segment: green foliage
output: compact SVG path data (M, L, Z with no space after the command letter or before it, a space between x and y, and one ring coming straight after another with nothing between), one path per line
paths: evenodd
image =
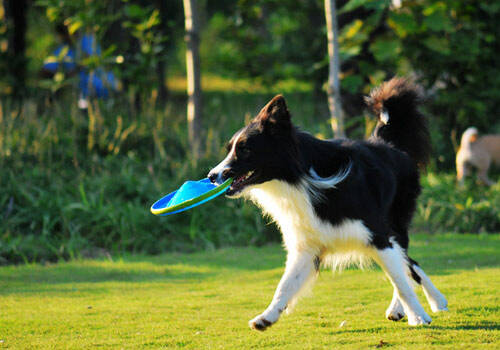
M316 2L274 1L258 0L260 1L237 1L218 11L207 6L207 11L214 11L203 33L201 48L202 57L206 58L206 62L202 63L205 69L215 73L237 77L257 77L268 83L286 77L294 77L300 79L311 75L314 69L315 60L314 53L321 44L322 38L314 38L314 31L307 31L302 27L311 25L311 10L315 16ZM306 41L310 51L306 51L304 45ZM215 41L220 45L212 45Z
M128 82L135 86L142 92L146 92L150 91L156 82L154 70L157 64L160 59L159 55L163 53L164 42L168 39L160 32L159 26L168 24L161 23L159 11L150 6L146 7L142 7L137 4L125 4L121 17L122 25L121 30L129 31L131 36L136 43L138 50L131 50L123 42L120 48L126 58L123 63L125 64L122 70L120 70L120 76ZM124 54L128 51L128 55Z
M436 151L441 157L434 164L440 169L450 169L453 165L454 153L451 137L458 138L461 132L473 124L483 132L494 132L498 127L497 113L500 96L500 75L496 63L500 33L496 18L500 7L493 2L476 1L470 2L447 0L403 1L401 8L391 8L391 1L351 0L338 2L340 31L339 40L342 65L341 85L346 99L345 107L352 118L357 118L362 112L361 94L366 94L375 85L396 74L416 76L430 94L427 103L433 125L441 140L436 143ZM241 1L222 8L211 8L204 36L202 55L205 69L220 74L232 76L251 76L270 81L292 76L313 81L316 88L324 83L327 77L326 41L324 29L323 2L279 2L262 0L255 2ZM353 128L362 127L354 122Z
M0 181L3 185L0 190L0 214L4 218L0 222L0 257L9 262L63 259L78 255L87 248L98 247L113 251L126 251L156 253L167 250L181 251L230 245L261 244L280 239L273 225L268 227L258 211L249 203L219 199L206 204L201 211L190 211L182 215L159 218L149 213L149 207L157 199L175 189L187 179L203 178L222 155L221 139L227 139L232 132L242 124L248 107L258 105L254 100L263 100L261 96L255 96L249 104L235 105L236 109L225 108L235 96L217 95L207 107L207 111L219 116L220 120L214 125L227 125L227 129L220 130L210 126L207 133L206 158L194 168L186 158L186 121L175 105L168 106L169 113L165 116L149 104L138 120L124 107L116 118L117 106L93 103L87 116L77 111L72 103L65 108L56 107L39 116L27 104L19 115L7 105L3 106L4 116L0 130ZM228 112L242 117L230 119Z
M469 180L464 187L457 187L454 175L443 175L429 174L423 177L423 191L418 201L417 214L414 223L415 229L433 232L453 231L458 232L500 232L500 227L500 186L500 182L490 187L480 187Z
M356 134L363 125L356 122L363 113L362 97L375 85L396 74L415 76L429 92L428 111L440 139L435 150L442 156L436 164L439 169L452 169L454 155L451 137L457 138L465 128L474 125L484 132L494 131L500 127L496 118L500 93L500 76L496 62L500 34L496 19L500 8L495 2L443 0L403 1L401 8L394 8L391 1L360 0L338 1L340 34L339 39L342 64L341 84L347 113L353 120L349 132ZM149 2L138 0L91 1L82 0L37 0L29 10L27 61L34 94L39 95L39 88L48 89L52 96L55 90L76 85L69 77L59 74L50 81L39 82L37 69L56 43L52 26L63 22L75 37L86 32L94 33L104 49L101 57L87 57L78 62L82 67L93 68L100 66L113 70L123 82L123 96L140 92L136 100L149 98L159 87L158 80L167 66L171 75L184 74L183 15L181 2L165 1ZM313 88L313 92L318 98L327 78L327 57L323 1L228 0L211 3L200 1L202 29L200 33L202 72L233 78L252 78L258 83L268 86L284 79L306 80ZM0 79L0 90L8 94L12 89L9 75L5 72ZM9 26L1 23L0 40L4 43ZM326 117L327 108L317 112ZM318 99L320 103L326 104L325 99Z
M495 126L498 122L496 117L500 95L500 78L498 65L491 64L497 60L499 30L496 19L499 9L497 4L478 1L468 2L450 0L446 1L429 1L409 1L400 9L390 13L388 23L394 30L402 44L402 52L410 61L425 87L434 91L429 104L429 113L433 115L432 122L443 135L449 136L451 131L458 134L471 125L478 127L481 131L490 133L495 131ZM437 143L437 152L443 156L442 162L444 167L449 167L453 164L454 156L451 142Z
M203 178L211 167L223 158L225 141L270 98L272 94L219 92L207 93L205 113L212 116L213 122L206 121L205 157L195 167L186 157L186 124L183 112L185 100L179 96L179 103L169 103L165 114L157 110L149 102L137 115L122 105L111 105L93 102L87 116L77 110L73 103L59 104L37 116L34 105L25 104L19 114L10 104L3 104L0 133L0 173L0 257L5 262L50 261L78 256L89 249L102 248L112 252L132 252L159 253L165 251L187 251L234 245L260 245L281 240L274 224L268 224L254 205L240 200L217 199L183 214L159 218L149 213L149 207L157 199L176 188L186 180ZM424 188L413 229L435 232L451 231L466 232L498 232L500 228L499 205L499 187L483 188L470 184L464 189L457 189L452 176L430 174L424 177ZM328 120L314 116L314 100L308 93L290 94L286 95L296 124L320 137L329 134Z
M67 28L69 35L74 43L78 42L78 38L85 34L91 34L97 36L97 43L103 46L102 53L88 56L79 55L77 49L76 62L79 68L91 71L100 68L112 69L117 76L126 83L126 88L142 94L149 93L157 84L156 70L158 62L164 60L166 41L168 37L165 33L171 24L166 21L162 22L159 9L152 5L127 0L101 1L89 1L81 0L75 1L43 0L36 0L37 10L42 8L52 25L63 24ZM52 91L56 91L58 83L65 82L69 80L66 76L57 75L49 81L43 81L37 86L44 87L49 86Z
M163 74L158 71L169 67L171 79L182 75L184 59L182 5L180 1L96 0L38 0L29 8L26 57L32 98L21 105L3 97L0 118L0 255L10 261L52 260L74 256L89 247L99 247L114 251L137 251L155 253L166 250L189 250L236 244L262 244L280 239L273 225L268 226L251 204L219 199L198 210L167 218L152 217L147 210L151 202L189 178L202 177L223 155L223 142L265 103L271 92L296 91L287 95L296 123L317 135L326 138L330 136L326 99L318 98L328 75L323 1L261 0L202 2L201 58L204 80L206 157L195 167L188 158L187 150L184 94L172 94L164 112L153 108ZM499 27L496 23L500 7L496 2L443 0L403 1L402 8L391 8L391 1L352 0L338 2L344 105L350 117L346 122L350 137L363 138L373 125L364 115L362 97L374 86L395 74L414 75L429 91L425 112L430 116L435 155L431 169L452 171L454 155L451 137L457 139L466 127L474 125L482 132L500 132L497 114L500 91L500 77L497 62ZM414 227L418 230L472 232L499 231L499 187L483 188L470 183L463 189L456 189L452 175L429 175L424 178L424 187ZM58 72L51 80L39 80L38 73L43 61L58 44L54 29L55 23L64 23L72 36L94 33L103 47L103 54L78 58L79 66L90 70L100 67L113 70L123 83L123 91L112 99L91 104L88 114L80 113L74 102L76 79ZM9 21L0 22L0 94L11 95L14 87L8 56L4 55L12 28ZM245 89L239 89L236 82L247 78Z

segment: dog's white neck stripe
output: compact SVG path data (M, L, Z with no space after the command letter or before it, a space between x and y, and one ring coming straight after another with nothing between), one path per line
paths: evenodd
M223 182L222 177L223 170L227 168L231 159L235 153L236 144L243 133L243 129L237 136L235 140L232 145L230 152L229 151L228 155L211 171L217 174L216 183L220 185Z

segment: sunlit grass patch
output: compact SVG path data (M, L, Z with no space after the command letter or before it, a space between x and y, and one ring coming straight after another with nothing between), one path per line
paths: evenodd
M363 271L349 270L334 275L329 271L322 271L311 296L302 299L292 314L285 316L265 333L258 333L248 328L247 321L264 310L270 300L283 270L285 256L282 248L276 245L257 248L234 248L189 254L167 254L154 257L134 256L97 261L80 260L45 266L36 264L0 268L1 347L15 349L88 348L99 347L115 349L179 348L196 349L216 348L231 349L265 348L270 349L330 349L334 348L357 349L385 347L407 349L425 349L432 348L455 349L497 348L500 343L500 316L498 291L500 270L498 255L500 242L497 235L413 235L410 253L428 273L436 285L448 298L450 313L432 314L433 324L423 327L409 327L406 322L390 322L383 317L391 298L393 288L379 269ZM418 292L426 310L430 311L423 294Z
M208 74L204 74L201 79L202 89L205 92L221 92L254 93L280 93L295 92L293 93L310 92L312 89L312 84L308 82L298 80L291 78L285 79L281 79L274 84L270 85L265 83L261 80L248 78L226 78L218 75ZM179 92L185 92L187 87L186 76L172 76L168 78L168 86L172 91Z

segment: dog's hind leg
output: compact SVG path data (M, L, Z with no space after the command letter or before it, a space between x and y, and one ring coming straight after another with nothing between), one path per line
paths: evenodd
M425 295L430 305L431 309L434 313L442 311L448 311L447 305L447 301L443 294L437 289L423 270L419 267L418 263L410 258L408 258L408 265L410 272L411 277L419 284L422 286Z
M392 246L382 249L376 249L376 254L374 257L377 262L383 269L393 285L397 294L398 298L402 305L404 310L408 317L408 321L409 325L416 325L429 324L431 319L424 310L419 301L411 285L406 272L406 259L404 251L397 243L393 241Z
M319 267L319 258L314 254L307 252L299 252L293 251L288 253L286 268L284 273L276 290L272 301L266 310L260 315L249 321L250 327L257 330L264 330L268 327L277 322L281 314L297 296L307 282L314 278Z

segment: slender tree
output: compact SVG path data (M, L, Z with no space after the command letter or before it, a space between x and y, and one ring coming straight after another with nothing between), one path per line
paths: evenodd
M25 94L26 66L26 55L25 57L26 43L27 17L29 1L26 0L7 1L5 8L7 21L11 23L10 24L8 47L8 54L11 68L10 70L13 88L13 97L20 98Z
M201 130L202 108L202 103L200 73L199 38L199 26L196 0L183 0L185 17L186 43L187 88L188 98L187 114L188 126L188 137L194 162L201 157Z
M336 11L335 0L325 0L325 10L327 29L329 63L329 74L327 94L328 94L328 101L331 118L330 119L331 126L335 137L338 138L345 137L344 124L344 112L343 114L340 92L340 83L339 78L340 66L339 53L337 16Z
M166 43L165 41L161 43L162 47L161 53L156 65L156 70L158 81L158 101L157 99L159 105L164 105L168 98L168 88L165 81L166 75L168 68L166 58ZM168 15L167 2L164 0L156 0L155 5L159 12L161 24L158 29L159 34L165 39L168 35Z

